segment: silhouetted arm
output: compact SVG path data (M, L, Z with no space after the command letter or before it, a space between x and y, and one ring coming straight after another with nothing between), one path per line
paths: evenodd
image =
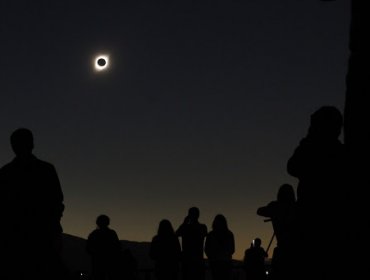
M275 209L275 206L276 202L270 202L268 205L261 207L257 209L257 215L265 217L272 217Z
M211 241L212 237L209 233L206 237L205 242L204 251L206 255L208 258L212 257L212 246Z
M300 177L299 158L299 151L297 148L291 158L289 158L287 165L287 171L291 176L296 177Z
M117 231L111 230L113 237L112 239L114 240L115 246L116 247L118 251L121 251L122 250L122 246L117 233L115 232Z
M203 226L203 236L206 237L208 233L208 230L206 225L204 223Z
M293 154L289 159L287 163L287 171L292 177L300 178L306 174L310 172L312 165L317 164L316 152L313 145L309 142L311 142L308 138L304 138L299 145L295 150Z
M156 260L158 255L158 244L157 239L158 238L154 237L153 238L150 245L149 252L149 256L152 260Z
M177 237L176 235L175 238L175 252L177 259L180 259L181 257L181 246L178 238Z
M55 168L53 165L49 165L49 186L50 190L49 199L53 204L52 208L56 217L56 218L60 219L63 215L64 209L65 208L64 203L64 197L61 186L59 178Z
M234 236L232 232L230 232L230 237L228 247L229 252L228 253L232 256L234 254L235 250L235 241Z
M189 218L187 215L184 219L183 223L182 223L176 231L175 234L178 236L183 236L183 235L185 231L185 229L189 222Z
M85 248L87 253L90 255L94 254L95 250L94 239L94 233L92 233L94 232L90 233L87 239L86 244L86 248Z
M58 175L55 168L52 164L39 160L35 160L34 165L38 167L39 172L35 175L40 185L40 189L42 189L42 193L38 193L36 198L45 216L45 221L53 232L62 232L61 219L63 215L64 209L64 197Z

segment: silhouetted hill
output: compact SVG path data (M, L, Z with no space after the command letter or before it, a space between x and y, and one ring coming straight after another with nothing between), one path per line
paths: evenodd
M67 234L63 234L63 247L62 256L64 261L68 268L72 271L90 271L91 267L90 258L85 249L86 244L86 240L82 238Z
M64 261L68 268L72 271L86 271L90 272L91 270L90 256L87 254L85 249L86 245L86 239L63 233L63 252L62 256ZM148 254L149 250L150 242L137 242L133 241L121 240L122 248L124 249L129 248L136 259L138 263L138 268L141 269L152 268L153 266Z

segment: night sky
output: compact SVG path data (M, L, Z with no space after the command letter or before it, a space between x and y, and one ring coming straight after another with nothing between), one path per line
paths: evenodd
M0 164L4 165L14 157L9 141L10 133L18 127L31 128L35 138L35 155L54 164L59 175L65 197L66 208L62 221L64 232L85 238L95 227L95 218L102 213L111 216L111 227L116 230L121 240L150 241L155 234L160 220L167 217L176 229L182 222L190 206L199 206L201 214L200 219L210 230L214 215L221 213L225 215L236 240L235 259L240 259L253 238L260 237L266 249L272 233L272 226L256 215L256 209L275 199L278 188L283 183L297 184L297 180L287 174L286 163L299 141L306 133L310 114L322 105L335 105L343 111L348 51L349 17L349 1L321 2L317 0L179 1L86 1L10 1L0 4L0 48L1 52L0 99ZM105 73L93 71L93 57L101 52L110 56L110 68Z

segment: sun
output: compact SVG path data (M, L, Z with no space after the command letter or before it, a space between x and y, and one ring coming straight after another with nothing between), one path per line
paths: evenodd
M99 72L107 70L109 67L109 56L107 55L96 55L94 59L94 69Z

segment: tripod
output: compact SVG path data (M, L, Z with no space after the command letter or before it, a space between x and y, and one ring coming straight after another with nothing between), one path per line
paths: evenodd
M266 249L266 250L267 255L270 248L275 237L275 231L273 231L273 234L271 238L267 248ZM270 219L265 219L264 222L269 222L272 220Z

